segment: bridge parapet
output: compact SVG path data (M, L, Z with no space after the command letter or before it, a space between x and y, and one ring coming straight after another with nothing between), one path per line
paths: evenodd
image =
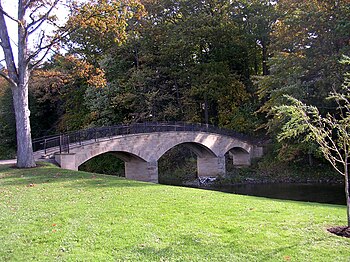
M128 125L117 125L105 127L99 127L70 132L33 139L33 151L42 151L45 155L56 152L65 153L69 153L71 149L89 143L94 143L102 139L107 139L121 135L161 132L182 131L187 131L211 133L219 134L235 138L253 144L259 144L258 140L232 130L217 127L212 125L196 123L174 122L147 122L143 123L136 123Z

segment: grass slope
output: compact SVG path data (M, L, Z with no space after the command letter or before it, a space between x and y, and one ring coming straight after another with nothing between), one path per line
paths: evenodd
M51 165L45 164L40 168L21 170L0 166L0 261L350 261L350 240L329 234L326 229L329 225L345 225L345 207L341 206L267 199L200 190L129 181L122 178L59 169Z

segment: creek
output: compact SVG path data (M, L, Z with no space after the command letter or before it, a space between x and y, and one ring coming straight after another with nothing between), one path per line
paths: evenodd
M344 205L346 204L345 199L344 186L341 184L324 184L280 183L266 183L264 184L242 184L226 186L217 187L211 186L201 187L199 188L214 190L218 191L238 194L271 198L278 199L302 201L323 203Z

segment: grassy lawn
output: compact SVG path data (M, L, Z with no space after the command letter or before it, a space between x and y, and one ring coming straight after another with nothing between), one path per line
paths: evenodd
M195 189L175 187L130 181L120 178L110 176L64 170L45 163L43 167L26 170L21 170L0 166L0 261L350 261L350 240L329 234L325 229L330 226L345 225L346 219L345 206L277 200L236 195Z

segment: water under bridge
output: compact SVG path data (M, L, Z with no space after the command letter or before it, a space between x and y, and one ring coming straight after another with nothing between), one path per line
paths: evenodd
M261 157L263 153L263 148L257 141L246 136L233 131L204 124L192 124L176 122L156 123L151 122L128 125L121 125L87 129L74 132L34 139L33 144L36 159L52 157L63 169L78 170L79 166L93 157L110 152L125 162L125 177L129 179L158 183L158 160L168 151L178 145L182 145L192 150L197 155L197 173L199 177L215 177L226 174L225 155L231 154L234 166L249 166L252 159Z

